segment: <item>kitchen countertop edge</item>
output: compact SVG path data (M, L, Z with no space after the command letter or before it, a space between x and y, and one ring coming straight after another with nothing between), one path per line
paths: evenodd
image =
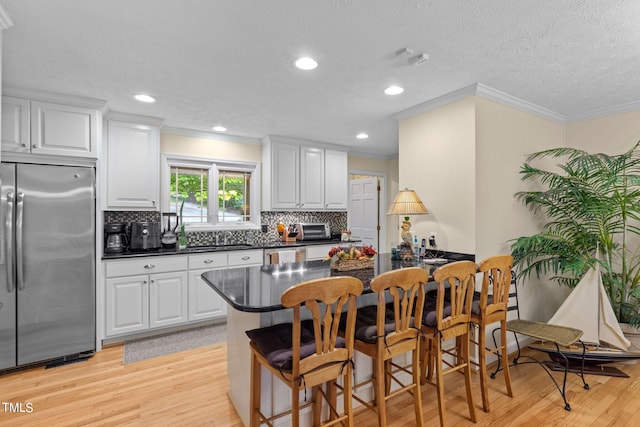
M287 243L278 241L239 247L237 246L227 248L223 246L214 247L213 245L209 246L200 246L188 247L185 249L161 249L149 251L127 251L119 253L107 254L102 255L102 260L111 260L131 258L160 256L181 255L185 255L203 253L211 253L262 249L289 248L318 245L337 245L335 246L361 243L360 239L347 242L343 242L338 239L328 239L323 240L297 241L293 243Z

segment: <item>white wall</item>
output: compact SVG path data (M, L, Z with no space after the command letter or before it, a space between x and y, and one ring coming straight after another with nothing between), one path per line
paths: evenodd
M349 154L348 159L348 170L366 171L370 172L374 175L383 174L386 176L386 192L384 196L387 206L379 206L383 214L388 209L388 205L392 202L398 190L398 158L388 159L384 159L369 157L360 157ZM391 242L398 242L399 238L399 232L397 218L385 215L384 228L385 232L380 241L381 245L380 252L389 252L390 248Z
M160 143L161 153L181 154L188 156L200 156L221 159L256 162L260 163L262 159L261 156L262 148L258 139L256 144L234 142L221 139L215 139L215 137L203 137L179 135L168 133L161 133Z

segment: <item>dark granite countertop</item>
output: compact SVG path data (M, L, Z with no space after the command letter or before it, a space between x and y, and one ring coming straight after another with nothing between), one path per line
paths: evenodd
M319 261L312 261L279 265L256 266L240 268L215 270L209 271L202 274L203 280L229 303L235 309L246 312L268 312L284 309L280 302L282 293L291 286L307 280L338 275L343 276L347 275L359 278L365 286L364 293L370 293L369 284L372 278L384 272L408 266L435 267L454 261L465 259L475 260L473 255L457 254L451 254L451 258L440 258L439 262L429 258L408 263L397 260L392 260L390 254L379 254L374 261L374 268L342 272L338 272L330 269L329 262Z
M328 239L326 240L321 240L299 241L287 243L280 241L276 241L259 244L238 244L199 246L189 247L181 250L177 247L168 249L164 248L146 251L126 251L121 253L107 254L103 254L102 259L107 260L126 258L173 255L180 255L196 253L245 250L296 247L319 245L325 245L329 244L334 245L348 244L351 243L356 244L360 241L342 242L338 239Z

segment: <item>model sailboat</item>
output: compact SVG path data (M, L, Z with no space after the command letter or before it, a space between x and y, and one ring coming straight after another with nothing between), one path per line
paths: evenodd
M571 327L584 331L581 339L587 346L585 361L594 364L599 364L632 359L640 359L640 349L633 347L622 331L618 322L603 285L600 271L597 267L589 269L571 293L547 323ZM550 353L555 351L555 346L547 346L543 344L534 343L529 347ZM569 357L574 356L578 359L582 359L582 346L578 346L573 353L571 349L566 353Z

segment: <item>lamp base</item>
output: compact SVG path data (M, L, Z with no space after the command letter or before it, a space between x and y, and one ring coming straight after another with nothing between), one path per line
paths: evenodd
M412 246L404 242L400 244L400 259L403 261L414 261L415 257L414 252Z

